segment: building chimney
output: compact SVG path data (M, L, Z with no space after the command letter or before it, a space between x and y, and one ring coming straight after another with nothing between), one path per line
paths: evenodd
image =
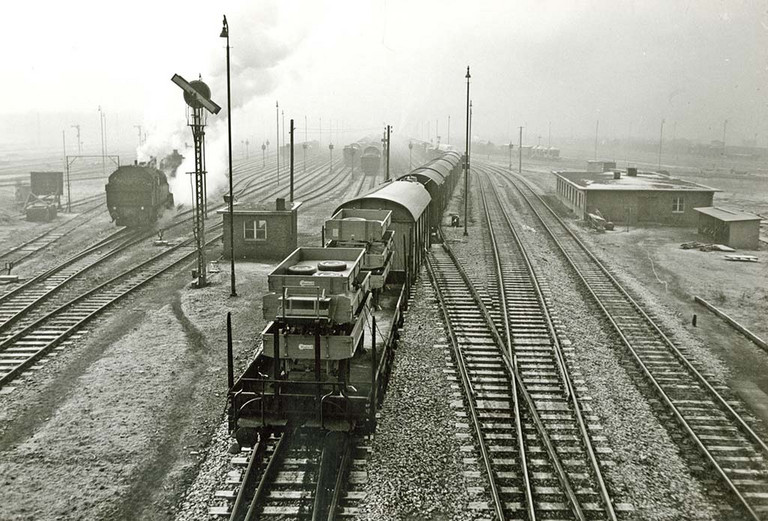
M627 167L627 175L631 177L636 177L638 172L637 167Z
M285 211L286 209L285 198L277 198L276 201L276 210L279 211Z
M617 180L621 178L621 172L617 170L618 171L614 171L613 174L614 180Z

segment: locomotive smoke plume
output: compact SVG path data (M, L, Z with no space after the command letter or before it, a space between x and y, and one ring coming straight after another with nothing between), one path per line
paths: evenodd
M255 111L261 97L273 91L279 83L274 69L289 56L303 36L300 31L297 41L287 42L277 26L276 7L261 4L257 13L254 6L248 6L246 11L228 16L231 31L239 31L238 35L231 33L230 79L232 87L232 108L236 115L233 128L233 156L239 145L238 130L247 126L249 114ZM136 150L139 161L146 161L152 156L161 159L176 149L185 157L175 177L167 179L177 204L191 205L194 198L191 178L195 168L192 132L186 123L181 97L176 87L167 82L166 88L174 94L166 104L161 102L146 113L144 125L150 130L147 141ZM215 195L228 184L227 85L224 39L219 39L210 49L208 73L201 76L211 89L213 100L223 108L218 115L209 115L205 132L205 154L207 177L207 195L213 205L224 200ZM187 74L188 81L198 78Z

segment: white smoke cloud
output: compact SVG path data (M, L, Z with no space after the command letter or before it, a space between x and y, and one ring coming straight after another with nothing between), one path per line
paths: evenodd
M239 11L228 14L230 30L230 79L232 94L232 109L237 109L236 122L248 121L249 108L255 107L259 98L275 90L279 84L278 66L290 56L304 37L312 12L305 12L296 29L296 18L287 21L295 25L288 31L281 27L276 2L254 4L249 2L247 6L241 6ZM147 141L136 150L139 161L147 161L153 156L160 160L176 148L185 158L175 178L168 178L176 203L191 204L194 198L189 172L194 172L194 153L192 132L184 116L181 94L176 87L167 82L165 89L173 95L153 99L153 105L145 111L144 125L148 132ZM209 198L228 183L227 83L224 38L211 43L208 58L200 60L208 64L207 73L202 75L202 79L211 89L212 99L223 108L218 115L207 115L208 121L205 131L205 156L207 175L207 194ZM189 81L197 80L197 76L181 74ZM237 136L233 135L233 148L239 143Z

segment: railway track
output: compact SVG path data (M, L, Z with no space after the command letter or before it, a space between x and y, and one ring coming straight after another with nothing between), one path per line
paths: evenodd
M368 478L364 468L368 448L348 433L330 432L290 427L273 431L261 438L252 449L244 449L243 455L233 458L232 464L240 467L229 473L226 490L217 491L215 495L220 504L210 508L210 515L226 517L233 521L302 519L325 520L354 516L357 512L355 504L362 496L362 491L345 491L348 482L361 484Z
M151 237L153 233L145 233L138 237L124 228L111 235L112 240L106 240L76 255L55 268L34 278L24 285L0 297L0 318L3 322L3 333L0 337L0 388L20 375L38 360L79 330L90 320L131 292L194 255L191 237L183 240L108 281L95 287L72 288L70 283L106 260ZM315 178L321 176L327 166L321 163L317 168L310 171L301 185L313 188L306 192L307 199L318 199L332 187L337 186L346 173L340 168L335 176L317 185ZM180 255L178 259L153 273L152 267L168 256L173 259ZM221 221L207 230L213 232L223 227ZM208 241L208 246L222 239L220 234ZM113 249L102 255L100 248L105 248L113 243ZM241 194L247 194L247 187L243 187ZM279 191L288 190L283 186Z
M78 296L71 299L14 331L0 342L0 387L3 387L34 365L38 360L67 339L79 331L90 321L123 298L196 254L193 239L184 242L165 250L127 271L116 276Z
M137 234L125 229L120 229L50 269L11 289L0 297L0 341L12 333L11 327L23 318L28 320L31 311L49 299L71 281L121 252L127 247L135 243Z
M528 274L510 277L515 268L505 262L506 270L500 264L502 279L498 311L490 312L449 248L444 245L432 248L429 258L430 271L445 317L446 325L454 350L454 358L464 391L468 420L479 449L480 463L489 482L490 507L497 519L616 519L612 500L602 482L599 464L589 458L591 442L576 425L572 403L568 403L568 380L564 380L556 358L540 304L532 288L516 288L507 294L506 289L512 285L525 284ZM499 320L504 324L506 342L495 325Z
M4 252L0 253L0 260L11 261L15 266L21 262L50 246L63 238L90 221L93 217L92 212L105 204L102 202L86 210L77 216L50 228L43 232L9 249Z
M532 188L525 180L498 167L490 167L489 171L518 193L529 206L620 339L621 344L669 415L662 420L672 429L680 429L702 456L712 471L708 478L714 477L729 491L737 507L734 515L743 519L744 514L755 520L768 519L768 446L755 432L744 417L743 406L737 401L725 396L726 391L710 381L666 334L652 318L610 272L589 250Z

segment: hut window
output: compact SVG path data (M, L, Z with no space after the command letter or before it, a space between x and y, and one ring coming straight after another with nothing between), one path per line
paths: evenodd
M672 212L675 213L683 213L684 211L684 201L683 197L674 197L673 200Z
M250 240L263 241L267 239L267 223L263 220L246 220L244 223L244 240Z

